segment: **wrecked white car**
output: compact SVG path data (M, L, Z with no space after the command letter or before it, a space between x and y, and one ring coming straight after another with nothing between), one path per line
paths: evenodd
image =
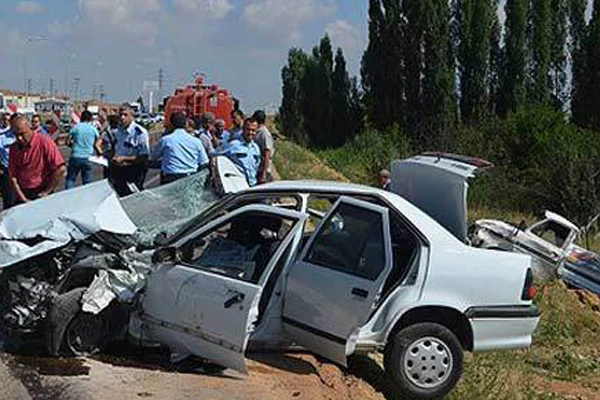
M46 333L51 352L84 352L101 347L113 331L125 331L136 343L168 345L174 359L193 354L244 372L246 347L280 349L294 343L344 366L352 354L382 351L386 368L401 392L409 398L439 398L452 389L461 376L463 352L528 347L540 314L532 302L532 276L529 256L471 248L460 237L467 222L455 219L461 212L464 193L438 197L438 207L456 210L437 220L399 195L364 186L329 182L292 181L267 184L224 197L188 221L177 233L162 235L157 250L144 251L144 246L108 253L101 249L87 258L87 263L105 265L83 284L69 284L57 291L50 307ZM464 170L474 170L472 164L423 155L394 165L395 179L409 178L415 173L443 191L448 178L466 188ZM126 277L113 274L112 269L130 271ZM443 226L458 227L453 233Z
M587 290L600 295L600 255L577 245L577 241L582 235L584 231L565 218L553 212L546 211L544 219L535 223L531 227L526 227L523 221L518 227L503 221L491 220L478 220L471 227L471 239L473 246L529 254L533 260L532 264L534 275L543 279L557 276L570 286Z
M473 245L477 247L522 253L531 255L533 260L532 264L534 275L543 278L550 278L556 276L558 267L563 264L567 257L576 247L575 242L580 233L580 229L574 224L556 213L545 211L545 218L526 228L524 220L517 226L499 220L479 220L474 222L471 228L471 240Z

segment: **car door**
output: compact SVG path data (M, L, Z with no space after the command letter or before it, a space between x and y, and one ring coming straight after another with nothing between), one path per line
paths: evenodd
M341 364L346 365L346 356L354 351L353 333L366 322L373 311L381 294L383 285L392 267L389 215L387 209L367 202L345 197L341 197L322 220L296 262L290 268L287 278L282 319L287 330L297 343L316 353Z
M173 247L178 255L176 262L160 264L148 279L141 307L140 317L144 323L151 339L168 345L174 355L195 354L227 367L246 372L244 354L248 339L258 315L258 306L266 279L289 245L299 242L306 216L299 212L262 205L250 205L234 211L214 221L176 243ZM278 232L268 231L269 227L276 230L277 221L282 221Z

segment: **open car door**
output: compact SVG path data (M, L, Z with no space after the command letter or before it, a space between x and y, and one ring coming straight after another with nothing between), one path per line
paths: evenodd
M353 334L367 321L376 306L384 283L392 268L392 255L388 209L374 204L342 196L324 217L302 252L300 257L289 270L284 300L283 323L293 340L308 349L340 364L346 365L346 356L354 352Z
M214 221L182 239L169 249L176 254L174 262L160 264L148 279L140 316L151 339L168 345L174 354L194 354L210 360L223 366L246 372L244 354L249 336L259 315L259 305L263 288L274 269L290 252L285 250L300 243L306 215L298 212L264 205L249 205L236 210Z
M221 195L238 192L250 188L245 174L231 159L226 156L218 156L213 158L212 163L212 167L215 180L216 192Z

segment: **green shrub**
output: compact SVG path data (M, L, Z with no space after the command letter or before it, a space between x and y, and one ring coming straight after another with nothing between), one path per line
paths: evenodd
M389 168L392 160L410 157L413 153L409 140L395 127L385 132L380 132L370 129L352 139L340 148L318 151L317 155L332 167L354 182L366 184L376 184L379 171L385 168Z

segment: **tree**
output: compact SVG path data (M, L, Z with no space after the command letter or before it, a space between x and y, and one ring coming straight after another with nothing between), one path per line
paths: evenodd
M424 140L426 147L436 146L440 144L443 136L454 121L456 107L455 98L455 71L451 48L449 18L449 6L447 0L421 0L423 4L423 45L422 94L423 122L422 129L415 131L418 139Z
M502 31L497 13L493 13L493 21L489 39L490 45L488 82L489 92L489 98L488 109L492 115L499 115L500 104L502 100L501 92L502 88L502 63L503 59L502 55L501 42ZM497 0L494 3L494 11L498 6Z
M404 58L403 64L405 85L406 115L406 127L408 131L418 130L422 120L422 83L423 61L423 0L404 0L402 3L402 13L404 20L402 32L403 40L404 54L411 55Z
M331 137L327 144L331 146L339 146L343 144L347 138L352 136L350 120L350 96L351 82L346 67L346 61L344 57L342 49L338 47L335 58L335 64L332 77L332 101L333 129Z
M304 122L308 138L309 145L316 147L325 147L330 139L332 132L331 86L333 59L333 53L329 37L326 34L321 40L319 46L314 47L312 54L307 63L305 73L301 82L302 92L303 92L301 109L303 114Z
M569 0L568 11L569 16L570 50L572 61L571 107L572 118L575 123L581 126L586 126L586 112L585 95L586 83L586 60L584 46L586 31L585 15L587 0Z
M584 46L585 68L584 77L585 75L585 87L583 91L583 111L580 123L585 127L596 130L600 130L600 28L600 0L594 0L592 16L591 20L589 24Z
M500 115L505 115L510 112L514 112L522 108L526 99L526 69L528 52L526 40L528 0L508 0L505 6L506 16L505 28L506 32L505 43L503 55L501 94L498 111Z
M492 43L490 39L494 25L494 19L496 15L495 0L458 0L458 63L460 83L460 109L462 121L470 123L476 122L486 111L489 103L489 92L490 50Z
M404 115L404 101L403 96L404 90L403 67L403 34L402 30L400 2L391 0L369 0L369 41L368 46L363 56L361 72L365 99L370 121L376 127L382 129L394 123L401 123Z
M289 51L288 58L288 63L282 70L282 100L279 112L279 115L282 126L283 132L296 142L304 145L308 145L308 136L305 129L302 111L303 93L302 84L309 58L301 49L293 48Z
M552 37L551 33L552 23L552 13L550 0L533 0L530 12L531 18L530 22L531 40L531 60L530 71L528 79L528 103L534 105L546 105L550 103L550 95L551 83L550 78Z
M364 121L366 113L363 100L363 96L360 90L357 77L353 77L350 82L349 109L349 133L353 136L363 131ZM346 138L346 140L351 139L351 136Z
M551 88L551 93L554 105L557 110L563 111L568 100L567 86L568 82L567 61L567 13L568 7L567 0L551 0L552 19L551 24L550 72Z

